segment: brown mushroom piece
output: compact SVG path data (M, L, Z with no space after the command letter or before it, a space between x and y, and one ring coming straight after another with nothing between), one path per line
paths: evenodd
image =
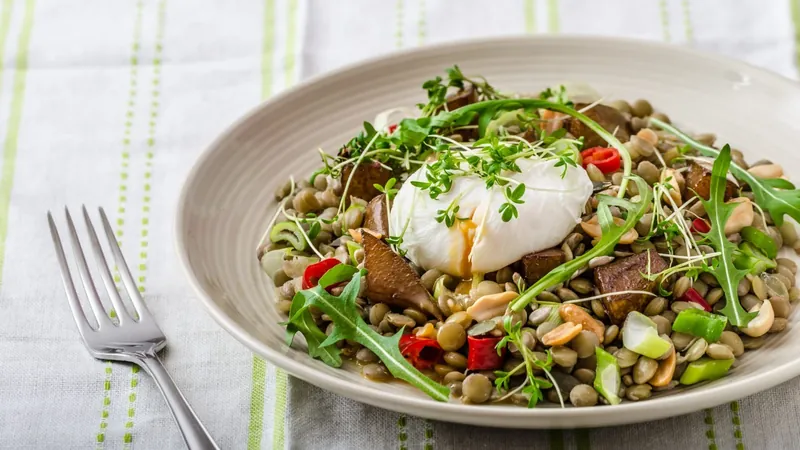
M696 163L691 163L689 170L684 174L686 190L684 197L688 199L696 195L708 201L710 196L711 170ZM735 184L727 179L724 195L724 200L726 201L733 197L737 188Z
M626 257L594 269L594 276L595 284L601 294L606 294L632 290L653 292L657 283L642 276L648 273L655 274L665 270L668 266L667 262L655 251L649 250L642 253ZM631 293L604 297L603 302L604 309L612 323L621 326L630 312L635 311L641 312L651 297L645 294L635 294Z
M386 198L385 194L380 194L368 202L366 209L364 223L363 227L369 229L382 236L389 236L389 227Z
M420 277L406 261L403 257L397 254L383 241L369 233L361 233L365 259L364 266L367 271L366 279L367 285L365 295L371 303L383 303L404 308L413 307L439 319L442 320L442 314L432 301L430 295L421 282Z
M565 262L565 253L561 250L556 248L552 248L533 253L527 254L521 258L523 269L523 274L527 283L532 284L536 282L548 273Z
M463 88L456 92L447 96L446 101L447 110L450 111L478 102L478 96L477 91L472 84L466 83Z
M622 113L611 107L601 104L597 104L583 113L597 123L610 133L616 132L616 137L622 142L627 142L632 132L629 122ZM609 144L596 133L588 128L584 123L577 119L573 118L565 119L564 126L575 138L584 137L584 149L600 146L605 147ZM577 111L589 106L586 104L582 104L578 103L574 107Z
M466 83L463 88L447 96L446 101L446 107L449 112L459 108L478 102L479 100L477 91L472 84ZM456 130L456 133L460 135L464 141L468 141L477 139L477 129L473 128L467 128L469 129ZM474 123L477 124L477 117Z
M349 197L352 196L360 198L368 202L381 193L373 186L376 184L383 186L392 176L392 172L381 165L377 162L361 163L355 170L353 170L354 164L349 164L344 166L341 174L341 184L346 187L349 179L350 183L345 194L348 196L347 201L349 205Z

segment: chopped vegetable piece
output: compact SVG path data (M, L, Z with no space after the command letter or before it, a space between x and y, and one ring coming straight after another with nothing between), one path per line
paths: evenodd
M701 218L697 218L692 221L692 228L691 226L692 231L700 233L708 233L711 229L711 228L707 221Z
M354 340L375 353L392 375L413 385L437 401L447 401L449 397L449 390L420 372L404 358L399 349L400 332L390 336L384 336L374 330L361 318L356 302L361 286L364 270L359 271L352 266L340 264L332 268L319 282L323 284L329 280L338 281L356 271L351 280L345 287L341 295L337 297L328 293L320 286L298 292L293 301L301 303L299 310L289 318L290 324L300 319L300 313L308 311L309 306L315 306L330 317L335 326L332 333L320 344L323 349L345 339Z
M689 385L704 381L717 379L725 376L733 363L734 359L715 360L707 357L703 357L689 364L683 373L680 379L680 384Z
M399 345L400 352L407 360L418 369L429 369L440 360L443 355L443 350L436 339L427 338L423 338L410 334L405 334L400 338Z
M621 385L621 379L619 366L616 358L612 355L600 347L596 347L596 354L597 366L594 383L594 388L612 405L620 404L621 400L618 395Z
M390 124L387 128L388 134L392 134L397 129L398 125L399 124Z
M690 334L705 339L706 342L713 343L718 341L727 323L727 317L719 315L693 308L682 311L678 314L672 326L673 331Z
M758 275L766 271L766 270L775 268L777 264L775 260L770 259L762 253L754 246L748 242L744 242L738 246L739 253L734 256L734 266L738 269L744 270L753 275Z
M762 231L752 226L748 226L742 229L740 233L744 241L750 243L765 254L768 258L773 259L777 257L778 248L774 240L768 235Z
M358 261L356 259L355 254L356 250L362 249L361 245L353 241L347 241L346 244L351 263L354 265L358 265Z
M289 255L292 250L288 248L282 248L284 249L271 250L263 255L260 262L262 270L268 275L270 279L274 279L277 272L281 270L285 257Z
M316 286L321 278L332 268L337 265L341 264L341 262L334 258L328 258L314 264L309 265L304 271L302 279L302 289L309 289ZM329 291L337 285L326 286L325 289Z
M476 336L468 336L468 353L467 370L495 370L500 368L504 362L505 348L499 350L495 348L502 338L500 337Z
M307 243L297 224L288 221L286 222L281 222L274 225L269 235L271 242L276 243L284 242L294 247L298 251L302 251L306 249Z
M710 312L712 308L700 294L693 288L689 288L680 299L681 301L685 301L698 304L702 306L705 311Z
M621 160L619 152L615 148L595 147L581 152L582 162L583 167L585 168L590 164L595 165L602 173L606 174L616 172L621 167Z
M657 359L664 355L670 348L670 343L660 337L657 330L657 326L653 321L643 314L635 311L629 313L626 319L622 330L623 336L623 346L632 351L639 354L653 359Z

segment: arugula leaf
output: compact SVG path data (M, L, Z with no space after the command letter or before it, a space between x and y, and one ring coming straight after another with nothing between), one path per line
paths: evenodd
M635 203L620 198L603 195L598 195L597 217L602 231L602 236L595 246L582 255L552 270L538 281L527 289L509 305L513 311L522 310L540 294L547 289L558 284L569 280L574 273L586 265L594 257L607 255L612 253L616 245L624 234L634 227L645 213L652 202L653 194L651 189L643 179L637 176L631 176L637 186L640 197L639 202ZM616 206L627 211L627 217L622 225L615 225L609 206Z
M408 118L401 120L401 121L398 127L398 134L399 138L403 144L414 146L418 146L430 133L430 119L425 117L421 118L415 119Z
M727 237L724 232L725 224L738 204L724 202L724 193L727 181L726 177L731 161L730 148L727 144L719 153L712 168L709 200L700 199L706 211L711 222L711 229L706 236L714 249L721 253L709 267L708 272L712 273L721 285L725 296L725 306L720 312L729 318L731 323L738 327L745 327L750 320L755 317L757 313L747 313L740 304L738 297L738 285L740 280L744 278L748 271L737 269L734 263L734 254L736 247Z
M340 367L342 364L341 351L334 345L322 345L328 336L318 327L311 313L305 305L305 300L297 293L294 298L290 310L290 317L289 321L286 325L286 344L291 346L297 332L300 332L306 340L309 355L313 357L321 360L326 364L333 367Z
M778 179L762 179L755 176L735 164L730 164L730 171L736 178L748 184L753 192L756 203L769 213L777 226L783 225L784 215L788 215L800 223L800 190L795 189L794 185L786 180ZM722 153L718 150L698 142L683 132L672 126L657 119L651 118L649 122L673 134L704 155L717 158Z
M290 320L299 315L313 305L319 308L333 320L335 330L319 345L323 347L332 346L337 342L346 339L354 340L373 351L395 377L406 381L438 401L447 401L449 397L449 389L430 379L416 369L404 358L399 349L399 341L403 330L388 338L376 332L366 324L359 314L355 301L361 286L361 283L365 270L356 272L339 297L329 294L320 286L298 292L292 302L302 302L302 308ZM337 265L326 274L334 272L329 279L340 279L349 269L337 269L341 267L353 267L344 265Z

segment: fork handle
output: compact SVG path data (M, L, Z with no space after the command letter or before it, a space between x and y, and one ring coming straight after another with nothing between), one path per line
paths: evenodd
M139 360L138 364L152 376L161 391L182 434L187 447L191 450L202 450L213 449L218 450L219 448L194 412L157 355L152 355Z

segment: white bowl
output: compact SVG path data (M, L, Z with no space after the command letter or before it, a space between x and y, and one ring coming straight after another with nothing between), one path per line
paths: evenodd
M792 81L736 61L677 47L622 39L555 37L510 38L441 45L403 52L350 67L305 82L259 106L227 130L205 151L186 181L179 204L176 235L181 260L199 297L217 322L251 350L295 376L330 391L375 406L434 419L490 426L527 428L592 427L632 423L688 413L753 394L800 375L800 359L796 357L800 336L795 313L788 331L770 337L763 349L748 352L725 379L690 388L673 390L646 401L585 408L478 406L436 402L408 385L374 383L362 378L355 369L335 369L309 357L303 348L287 348L271 282L260 270L255 254L257 244L275 210L274 191L291 176L306 177L319 164L318 147L333 153L360 129L363 120L372 120L377 112L393 106L412 106L424 99L421 83L457 63L466 74L482 74L501 90L535 92L546 86L569 81L589 83L608 98L646 99L686 129L717 133L721 141L743 150L750 162L766 157L782 164L790 176L800 165L796 149L800 128L800 88Z

